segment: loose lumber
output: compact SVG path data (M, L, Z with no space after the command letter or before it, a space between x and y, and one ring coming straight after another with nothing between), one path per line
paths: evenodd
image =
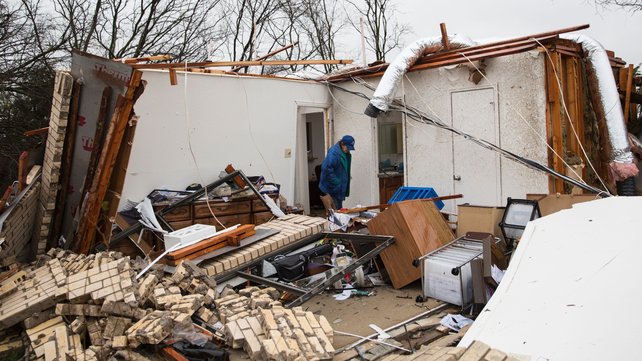
M351 208L352 209L339 210L339 213L357 213L373 209L378 209L382 210L386 208L390 207L390 204L382 204L363 207ZM433 201L433 202L442 200L446 200L462 198L464 196L461 194L455 194L457 195L452 195L437 197L427 198L423 200L429 201Z
M414 260L441 246L454 239L452 231L432 201L422 200L409 200L395 203L366 224L371 235L389 235L395 237L395 243L382 252L381 256L394 288L398 289L420 278L421 274L420 268L412 266Z
M18 161L18 190L19 192L23 190L26 184L27 169L26 169L28 165L28 152L24 151L20 154Z
M32 129L34 130L25 131L23 134L26 136L30 136L46 134L48 133L49 127L42 127L44 128Z
M536 39L541 42L547 40L554 39L560 34L577 31L588 28L588 24L577 26L505 40L483 44L466 48L454 49L449 51L420 58L414 66L408 70L411 71L457 64L468 61L462 57L460 53L465 54L472 60L479 60L494 57L508 55L529 50L540 45L531 39ZM381 76L385 70L388 64L365 69L361 69L329 77L328 81L340 81L348 79L352 76L371 77ZM441 57L441 62L437 60ZM471 55L474 54L474 59Z
M264 60L284 51L289 49L295 46L299 43L299 41L295 41L295 42L271 52L263 56L253 59L251 60L255 61L259 61ZM242 69L248 67L246 66L238 66L240 67L236 67L231 70L233 72L237 72Z

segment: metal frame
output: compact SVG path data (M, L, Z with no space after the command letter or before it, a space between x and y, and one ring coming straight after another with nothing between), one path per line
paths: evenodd
M245 272L237 268L216 278L217 283L223 282L237 276L258 283L273 287L280 290L300 295L299 297L286 305L286 307L292 307L300 305L304 303L343 277L347 273L351 272L366 263L379 254L386 248L395 242L394 237L390 236L378 236L357 234L329 233L324 232L306 238L275 251L271 252L256 260L240 267L242 269L251 268L257 265L264 260L275 256L281 254L287 253L319 240L327 238L334 239L347 240L352 242L369 243L381 242L376 247L341 270L337 273L314 287L309 289L300 288L289 284L272 280Z
M461 268L467 265L475 259L481 256L483 257L483 240L482 240L465 235L455 239L440 247L422 256L415 260L421 266L422 288L422 296L425 297L424 290L423 291L425 272L425 259L434 254L444 249L452 247L457 241L466 241L477 242L482 245L482 251L469 260L451 268L451 274L454 276L458 276L460 289L461 308L462 312L471 307L474 303L467 304L464 300L464 289Z

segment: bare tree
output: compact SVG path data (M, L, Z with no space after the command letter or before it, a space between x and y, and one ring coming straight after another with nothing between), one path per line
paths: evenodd
M633 12L642 11L642 1L638 0L594 0L595 4L599 6L606 7L620 7L626 10Z
M346 0L352 6L359 16L365 18L367 33L365 37L367 46L374 52L377 61L384 61L387 54L392 50L402 46L402 40L403 36L409 33L411 28L406 24L401 24L396 21L396 16L397 12L394 0ZM350 22L355 29L359 30L359 19L351 18Z
M40 139L28 138L23 135L25 131L46 126L51 105L54 68L60 59L59 52L65 41L54 34L65 34L65 29L58 29L52 19L39 11L41 7L39 1L8 2L0 0L0 83L0 182L3 189L16 175L16 160L21 151L30 150Z
M124 0L54 0L55 10L61 21L69 24L68 47L97 53L109 58L137 57L153 54L170 54L178 61L188 60L194 61L207 59L208 50L220 46L223 38L216 31L218 23L223 17L218 8L219 0L156 0L146 1Z
M311 46L311 52L319 56L320 58L329 60L336 59L336 50L335 39L339 33L347 23L346 17L337 0L303 0L302 4L305 10L304 15L300 19L301 28L305 31L307 39ZM337 65L324 65L325 72L329 73L337 69Z

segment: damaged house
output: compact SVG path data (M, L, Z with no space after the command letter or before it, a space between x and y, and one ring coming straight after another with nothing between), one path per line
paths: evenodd
M220 66L265 66L315 61L256 61L229 63L166 63L164 58L110 60L75 51L71 70L57 72L43 167L20 171L20 192L2 202L9 207L1 214L0 333L0 354L24 344L29 358L81 360L134 359L154 353L171 360L184 360L199 342L221 353L206 359L227 359L227 348L253 360L382 359L394 351L446 360L515 359L478 341L527 355L551 355L538 348L499 341L505 319L519 311L521 296L496 280L494 271L529 289L530 270L543 266L552 251L537 231L593 220L585 213L592 209L604 219L614 220L602 206L618 203L616 198L598 201L553 217L531 220L570 207L533 205L523 243L535 245L539 258L532 259L497 232L498 218L471 236L450 218L463 203L500 208L508 198L523 199L535 195L585 195L585 200L613 195L636 195L638 139L630 134L640 131L633 68L592 39L576 33L587 25L490 43L479 43L462 36L449 36L443 25L442 36L414 41L391 63L347 68L319 78L283 77L213 69ZM363 220L338 226L321 217L318 185L319 169L327 150L346 133L355 137L350 195L344 204ZM446 298L428 297L428 255L460 246L467 249L463 264L442 266ZM455 313L478 313L485 304L502 306L493 292L512 302L509 307L480 317L466 337L468 326L456 325ZM396 203L388 201L400 187L431 187L431 195ZM561 289L567 286L549 271L544 278ZM349 64L346 60L319 60L318 63ZM554 258L560 269L567 258L561 254ZM612 253L591 255L602 263ZM483 326L499 330L493 335L483 334ZM634 209L637 201L631 198L625 209ZM390 355L385 359L404 360L404 355ZM629 235L635 219L626 218ZM540 298L548 284L537 285ZM370 301L373 310L359 314ZM306 303L313 297L324 297L322 301ZM619 242L609 252L621 252ZM592 272L588 260L581 269ZM327 289L338 295L319 295ZM544 344L538 334L528 336Z

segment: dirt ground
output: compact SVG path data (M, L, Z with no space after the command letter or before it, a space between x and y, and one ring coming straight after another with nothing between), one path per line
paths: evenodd
M398 290L387 285L375 288L376 295L367 297L357 297L353 296L343 301L336 301L331 293L325 293L310 300L302 306L305 310L324 315L335 330L365 336L376 332L367 325L374 324L383 329L404 321L437 305L439 301L431 300L424 303L415 303L415 297L421 294L421 285L419 281ZM337 349L358 340L357 338L335 334L333 344Z
M376 295L365 297L357 297L353 296L343 301L336 301L333 297L333 293L329 292L316 296L302 305L304 310L324 315L335 330L364 336L368 336L375 332L368 325L372 323L384 329L393 325L397 324L432 308L440 303L431 299L423 303L415 303L415 297L421 294L421 282L417 281L399 290L394 289L388 285L374 288ZM358 338L335 334L333 345L337 349L358 340ZM245 360L249 358L243 351L232 353L230 360Z

